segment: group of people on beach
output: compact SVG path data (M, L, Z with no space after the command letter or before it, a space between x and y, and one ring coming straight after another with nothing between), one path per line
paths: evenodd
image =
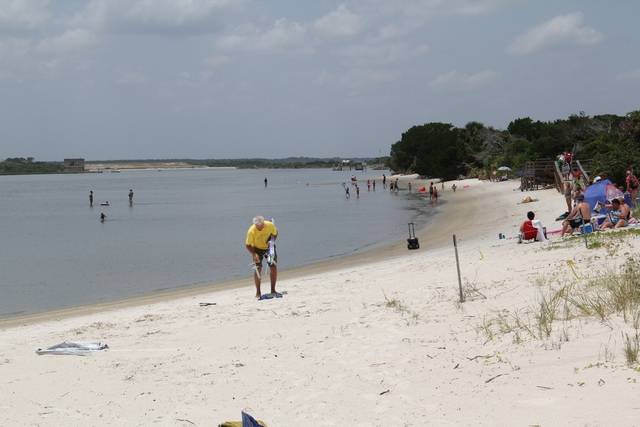
M586 189L589 184L596 184L607 179L606 174L600 174L593 178L591 183L586 182L581 172L572 172L567 175L562 174L565 178L564 196L567 204L567 212L558 218L563 219L561 235L570 234L579 227L592 222L592 208L584 199ZM638 180L631 170L626 170L626 188L613 183L613 187L617 188L622 195L611 199L608 203L598 200L593 208L597 213L603 208L609 211L600 225L594 220L592 226L594 230L601 230L626 227L631 219L631 207L635 205L635 201L638 191ZM570 153L564 153L564 156L558 155L558 161L564 161L563 165L571 165L571 158ZM625 195L630 196L628 204Z
M134 191L131 188L128 195L129 199L129 205L133 204ZM94 197L93 191L91 189L89 196L90 207L93 207L93 203ZM100 217L100 221L103 222L107 219L106 215L102 212L101 211ZM108 206L110 202L106 201L101 203L102 206Z
M585 177L580 170L573 171L572 153L564 152L557 156L556 161L564 182L563 194L566 201L567 211L556 219L562 221L562 228L560 232L561 237L572 235L575 230L586 225L590 226L589 230L595 230L616 229L625 227L635 220L631 218L631 208L635 205L639 184L637 178L630 169L626 171L625 187L606 181L607 189L602 189L611 199L604 201L597 201L593 207L585 201L585 192L590 185L602 183L609 177L603 173L599 174L589 181ZM521 225L519 243L523 240L524 234L532 220L533 212L528 212L528 220ZM599 221L592 217L592 211L599 213L602 208L607 210L606 216L599 217ZM612 197L610 190L617 194ZM530 233L536 234L529 228Z

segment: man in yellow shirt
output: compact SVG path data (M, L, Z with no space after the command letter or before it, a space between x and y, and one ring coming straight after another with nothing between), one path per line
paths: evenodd
M269 248L269 241L272 235L274 242L278 235L278 231L273 222L264 220L263 216L257 216L253 218L253 224L247 232L246 245L247 250L252 254L253 261L258 268L254 273L254 280L256 288L256 298L262 297L261 290L261 277L258 273L262 268L262 259L267 255ZM270 271L271 297L282 297L276 292L277 270L277 256L274 245L273 251L275 255L272 261L269 265Z

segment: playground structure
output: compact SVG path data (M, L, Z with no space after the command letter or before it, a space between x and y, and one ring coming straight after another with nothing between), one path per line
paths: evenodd
M556 161L546 158L542 158L534 161L526 162L521 177L521 191L531 191L550 186L554 186L561 194L564 190L564 186L565 178L561 170ZM581 175L584 177L584 182L590 182L591 166L592 160L574 160L571 165L570 173L572 176Z

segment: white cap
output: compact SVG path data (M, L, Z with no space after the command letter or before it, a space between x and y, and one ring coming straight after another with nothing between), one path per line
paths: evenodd
M600 176L596 176L593 181L595 184L595 182L599 182L601 179L601 177Z

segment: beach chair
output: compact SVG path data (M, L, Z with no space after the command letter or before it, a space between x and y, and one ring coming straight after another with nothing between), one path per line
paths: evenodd
M538 234L538 228L537 228L533 226L531 221L525 221L524 225L523 230L524 231L519 234L519 239L518 243L522 243L522 241L535 240Z

